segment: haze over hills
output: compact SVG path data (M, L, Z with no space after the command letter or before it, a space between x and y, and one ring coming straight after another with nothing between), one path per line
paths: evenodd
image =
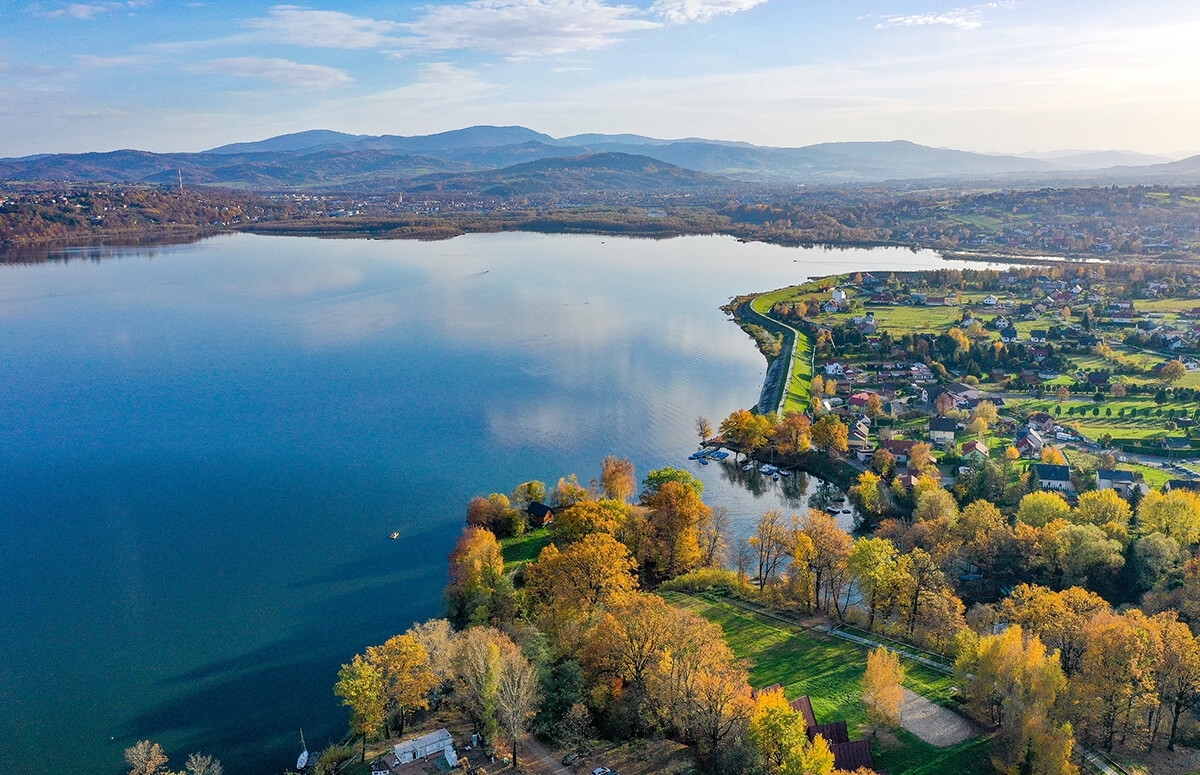
M666 140L630 134L583 134L558 139L522 126L475 126L426 136L357 135L327 130L314 130L224 146L197 153L160 154L131 150L102 153L44 155L0 160L0 180L33 181L119 182L172 184L182 175L186 184L261 190L359 191L410 190L512 191L537 189L529 176L547 176L539 190L564 192L604 180L607 187L626 185L630 190L655 191L669 178L686 188L743 188L747 184L828 186L935 181L941 183L968 181L993 185L1200 184L1200 156L1173 162L1160 157L1121 151L1073 152L1015 155L984 154L924 146L906 141L825 143L795 148L772 148L738 142L697 139ZM547 159L574 160L555 165L524 166ZM627 162L630 155L655 160L659 165ZM605 176L597 171L605 164L612 165ZM681 168L668 174L663 164Z

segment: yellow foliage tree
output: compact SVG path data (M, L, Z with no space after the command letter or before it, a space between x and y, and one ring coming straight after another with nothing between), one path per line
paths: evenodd
M867 668L862 680L862 699L867 711L868 719L873 723L894 727L899 725L901 720L901 707L903 703L903 683L905 672L897 653L881 646L871 651L868 655Z

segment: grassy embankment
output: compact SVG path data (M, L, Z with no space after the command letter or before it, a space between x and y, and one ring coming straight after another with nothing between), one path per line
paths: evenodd
M813 374L813 356L814 342L812 336L802 329L796 329L795 344L791 366L791 378L788 384L788 390L783 402L783 414L793 411L806 411L809 407L811 382ZM761 315L770 318L770 311L774 304L783 299L790 298L796 293L797 288L793 287L770 292L757 297L751 303L751 307Z
M789 700L808 693L819 722L846 719L852 740L870 734L861 700L861 680L866 668L868 648L739 608L731 603L677 593L667 593L663 596L672 604L699 614L721 626L734 653L750 663L751 684L757 688L781 683ZM894 733L882 734L871 743L877 768L908 775L954 775L965 772L991 772L988 738L980 737L943 749L929 745L902 728ZM905 686L941 705L952 707L951 690L954 685L953 677L909 663Z

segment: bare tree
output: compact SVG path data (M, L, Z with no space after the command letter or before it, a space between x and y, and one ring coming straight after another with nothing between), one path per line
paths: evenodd
M518 763L517 754L518 740L525 735L527 722L536 711L539 699L538 672L531 664L516 648L505 650L502 660L497 693L497 712L501 726L505 729L512 741L512 767L517 769Z

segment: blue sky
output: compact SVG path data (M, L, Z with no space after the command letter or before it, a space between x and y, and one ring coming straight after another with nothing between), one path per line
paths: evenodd
M476 124L519 124L557 136L586 132L631 132L667 138L698 136L789 147L827 141L906 139L929 145L998 152L1117 148L1156 153L1200 152L1200 2L1153 0L1143 2L1015 0L970 4L924 0L483 0L309 3L140 0L86 0L79 2L0 0L0 156L132 148L184 152L317 127L364 134L424 134Z

